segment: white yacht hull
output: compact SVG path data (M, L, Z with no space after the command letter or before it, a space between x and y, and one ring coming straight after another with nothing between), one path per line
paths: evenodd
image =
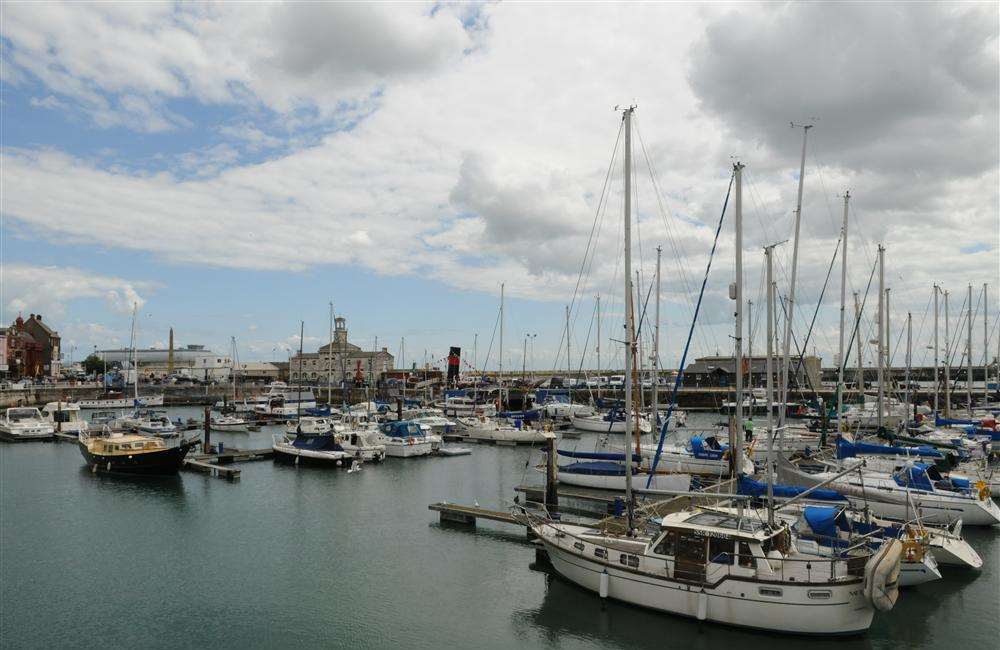
M385 444L385 452L386 456L400 458L405 458L423 456L430 454L432 450L432 445L430 441L416 441L412 443L405 443L401 444L387 441Z
M663 612L735 626L799 634L843 635L861 633L869 628L875 611L865 598L861 580L845 584L807 585L780 584L780 599L760 595L760 588L770 585L752 580L729 578L710 586L660 579L609 564L598 563L557 544L551 535L540 535L554 569L567 580L600 594L602 573L607 572L607 593L610 598ZM822 601L823 607L816 606L819 601L809 598L809 591L829 592L830 596ZM560 541L568 545L573 544L567 537Z
M916 586L937 580L941 578L941 574L938 567L938 563L932 553L926 553L921 561L917 562L901 562L898 583L901 587L907 587Z
M138 398L127 397L108 399L85 399L79 400L76 404L82 409L111 409L130 408L134 406L141 407L162 406L164 402L164 395L159 395L141 396Z
M651 490L685 492L689 490L691 479L690 474L658 474L654 476L651 485L647 489L646 484L649 474L640 472L633 475L633 490L638 493L645 493ZM556 470L559 484L625 492L625 477L574 473Z
M51 440L54 436L54 429L49 425L34 425L29 427L18 427L0 426L0 439L10 442Z
M571 423L574 428L581 431L601 433L626 433L626 426L624 421L619 421L609 422L600 417L590 416L580 416L574 415L571 419ZM638 426L641 433L649 433L651 430L649 420L641 419Z

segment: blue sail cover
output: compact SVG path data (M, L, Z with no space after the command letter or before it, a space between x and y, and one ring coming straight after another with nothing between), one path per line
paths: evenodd
M939 458L943 457L942 453L933 448L928 446L908 447L890 446L859 442L852 443L838 436L836 443L836 457L840 459L851 458L860 454L916 456Z
M590 462L580 462L558 467L559 473L571 473L585 475L608 476L625 476L625 464L608 461L592 461Z
M526 411L502 411L497 413L497 417L511 419L516 419L526 421L532 421L539 420L541 416L540 412L536 410L530 410Z
M968 426L964 429L968 436L989 436L992 441L1000 441L1000 431L993 429L975 426Z
M767 484L745 476L741 476L739 480L738 494L757 497L767 497ZM819 488L810 492L807 498L815 500L828 501L847 501L846 497L832 490ZM798 486L773 485L774 497L791 498L804 492L809 488Z
M319 435L308 435L298 434L292 443L292 446L299 449L314 451L342 451L342 449L335 439L332 433Z
M962 425L978 425L980 422L967 419L943 418L936 414L935 421L935 426Z
M563 450L557 450L558 455L566 457L582 459L599 460L607 460L623 462L625 458L625 453L603 452L582 452ZM633 454L633 461L638 463L642 460L640 454Z
M460 397L464 397L468 396L468 392L464 389L455 389L453 390L449 390L444 393L444 398Z

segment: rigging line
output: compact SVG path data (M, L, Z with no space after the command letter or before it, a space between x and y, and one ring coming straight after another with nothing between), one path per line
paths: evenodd
M676 405L679 387L683 379L685 363L697 321L714 257L717 247L728 204L735 178L735 169L731 176L729 184L716 231L715 236L706 267L694 314L677 372L666 416L660 432L657 448L650 471L646 488L650 485L662 452L664 441L668 433L671 416Z
M693 316L693 307L691 297L693 293L688 268L680 261L688 258L683 246L675 236L666 215L668 211L663 204L663 193L658 183L654 164L648 153L637 122L635 122L636 134L647 165L651 183L658 207L661 219L667 235L668 242L674 255L674 260L684 291L685 300L682 304L687 308L689 316ZM698 331L706 348L710 349L704 331ZM709 331L715 345L718 345L714 331Z
M917 334L914 340L918 341L922 341L923 330L933 299L933 292L932 295L928 297L928 301L921 319ZM923 356L920 361L920 365L923 366L928 352L927 347L924 347L923 352ZM913 356L911 351L911 365L913 360Z
M843 237L839 237L832 257L828 269L812 318L812 321L809 326L803 347L807 348L809 343L822 302L830 279L834 264L837 258L841 242ZM803 363L803 359L801 355L795 370L795 375L797 377Z
M592 248L592 244L596 247L594 237L602 212L602 206L605 202L607 194L608 185L617 155L618 150L624 125L624 117L620 123L612 153L606 173L590 233L586 250L581 263L581 267L577 277L571 301L571 306L575 303L587 264L588 256L596 257L596 249ZM565 335L565 331L561 336L553 371L557 368Z
M498 309L496 318L489 346L484 363L482 374L485 375L486 369L488 365L489 358L491 353L495 337L497 333L498 327L500 320L500 310Z
M838 377L846 374L846 361L850 358L853 347L856 340L859 347L863 352L862 343L858 338L865 307L877 267L877 263L873 263L864 296L859 306L850 338L847 343L843 357L839 360ZM864 386L856 386L858 392L863 394ZM863 359L862 362L862 367L858 369L862 376L862 385L863 383Z

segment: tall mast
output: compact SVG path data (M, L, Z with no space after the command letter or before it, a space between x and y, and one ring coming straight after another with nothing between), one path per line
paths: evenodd
M632 307L631 232L631 193L632 185L631 152L631 118L635 107L631 106L623 111L625 131L624 148L624 253L625 337L625 433L625 475L627 514L627 531L630 536L634 529L634 512L632 478L632 458L633 454L632 437L633 427L638 428L633 418L632 387L632 355L634 343L633 334L634 325Z
M766 356L767 406L767 434L768 438L767 457L767 468L766 472L767 484L768 524L774 527L773 490L773 480L772 476L774 467L773 448L774 429L773 400L773 328L774 296L772 255L774 246L765 247L767 290L766 304L767 312L767 343Z
M304 325L304 321L300 321L300 344L298 358L299 362L298 381L298 391L296 407L297 405L297 421L301 420L301 393L302 385L303 347Z
M566 334L567 360L567 384L572 372L571 363L570 333L570 308L568 304L565 308Z
M806 148L808 132L812 125L802 125L803 131L803 136L795 218L792 263L790 283L785 320L783 348L782 379L780 387L783 405L787 404L791 343L791 332L794 315L797 272L801 219ZM779 414L779 426L784 424L787 407L783 407Z
M743 235L742 212L742 172L744 165L738 161L734 166L735 186L735 208L734 212L735 238L735 285L733 293L730 297L735 301L735 348L734 352L735 372L735 416L734 420L735 434L735 441L733 457L733 472L736 477L741 476L743 407L743 374L742 367L743 355L742 348L743 326L743 268L742 257Z
M894 386L894 378L892 372L892 351L891 340L890 317L890 288L884 289L885 295L884 315L885 319L885 355L884 378L887 384L890 388Z
M911 389L910 385L911 377L912 353L912 312L907 312L907 338L906 367L905 380L906 384L905 395L905 403L907 410L906 417L909 421L909 414L911 410Z
M233 401L235 402L237 398L236 378L237 366L237 349L235 336L231 336L231 341L232 354L231 363L231 380L233 392Z
M878 411L877 418L877 427L882 430L884 423L884 368L885 354L884 350L885 342L885 310L884 263L884 246L879 243L878 250L879 281L878 318L877 355L878 359L877 364L878 391L877 406Z
M858 292L853 292L854 304L855 335L857 355L857 383L856 387L857 395L861 403L864 403L864 385L863 346L861 340L861 329L860 324L861 314L859 298Z
M842 259L840 305L839 362L837 392L837 432L842 432L843 389L844 385L844 370L846 366L845 351L845 328L847 276L847 258L848 210L850 195L849 190L844 193L844 205L841 236L841 255Z
M949 295L950 291L944 290L944 309L945 331L945 353L944 376L944 393L945 401L944 410L945 418L950 418L950 358L951 354L950 341Z
M132 346L133 368L135 373L134 382L134 406L138 408L139 404L138 401L139 397L138 392L139 374L137 348L136 333L137 303L133 303L132 327L131 332Z
M748 350L747 354L748 358L747 381L746 386L751 390L751 397L749 401L749 408L748 412L752 420L754 406L753 401L753 385L752 378L753 356L753 338L754 322L752 312L752 300L747 299L747 318L748 326L747 330L748 340Z
M501 282L500 295L500 314L498 368L498 382L500 402L498 410L502 410L504 401L503 396L503 344L504 322L504 291L505 285Z
M939 398L940 380L939 376L940 370L939 347L939 317L938 298L940 291L939 286L935 283L933 287L934 317L934 395L934 412L936 417L939 412Z
M973 316L972 293L972 286L970 282L968 286L967 336L967 349L966 351L967 361L966 365L967 369L966 393L967 391L967 409L968 417L972 416L972 326Z
M985 282L983 285L983 303L984 307L983 322L984 349L983 354L983 380L984 384L983 389L983 404L985 408L989 401L988 386L989 375L988 366L988 323L987 306L988 286Z
M651 398L652 414L652 424L654 430L658 430L659 419L658 408L658 391L659 369L658 359L659 355L660 323L660 313L661 259L662 248L658 245L657 249L656 282L655 311L655 319L653 349L652 362L651 361L653 379L652 382L652 394Z
M601 334L601 321L600 298L599 293L596 297L597 342L596 352L597 358L597 391L598 399L601 398Z
M636 375L636 385L640 388L637 392L637 419L645 408L644 396L644 392L641 387L641 380L644 362L642 337L637 332L636 343L636 362L634 371ZM635 282L634 287L636 293L633 304L637 311L642 310L645 303L642 301L640 277L638 269L635 273ZM641 447L641 442L637 433L637 438L636 443L637 449Z
M332 387L333 365L333 338L334 316L332 300L329 303L329 329L328 360L328 371L327 376L328 382L328 393L327 400L328 406L332 406Z

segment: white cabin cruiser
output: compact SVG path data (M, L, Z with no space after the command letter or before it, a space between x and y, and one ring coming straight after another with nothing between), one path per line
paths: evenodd
M432 451L432 441L428 439L420 424L404 421L392 421L383 423L378 428L378 434L374 441L385 446L386 456L405 458L429 455Z
M353 429L347 431L337 432L334 437L341 448L353 458L368 462L381 462L387 456L386 445L379 442L379 434L377 430L371 429Z
M16 407L7 409L4 415L0 420L0 439L11 442L38 440L48 440L54 437L54 426L44 418L37 408L31 407Z
M52 425L55 431L61 433L78 435L89 430L88 424L82 417L81 410L78 404L69 402L50 402L43 407L41 412L44 419Z
M250 423L243 418L236 416L220 416L222 417L212 418L210 422L210 429L222 432L248 432Z
M604 414L596 414L587 416L581 415L573 415L570 420L573 428L582 431L604 433L625 433L626 429L624 414L614 411ZM649 420L642 418L638 418L638 428L641 434L648 434L652 430Z
M307 463L338 466L351 465L352 456L341 448L333 433L329 432L321 434L310 434L304 433L291 436L286 434L273 434L272 439L272 448L275 461L291 462L296 465Z
M799 552L786 522L772 529L753 516L741 518L722 511L696 509L673 513L637 529L633 535L547 520L534 521L531 528L543 544L555 570L565 578L603 596L660 611L725 624L771 631L801 634L843 635L861 633L870 627L876 609L889 610L896 601L901 545L896 539L872 553L858 548L842 559Z
M292 420L285 423L286 433L290 435L306 434L307 435L319 435L328 433L333 430L333 425L331 420L325 417L303 416L296 420Z
M478 417L458 418L459 429L471 440L487 441L503 444L540 444L556 435L550 431L545 431L524 426L522 420L515 420L514 424L509 424L496 418L482 416Z
M445 416L450 417L456 417L480 415L491 417L496 415L497 410L495 404L481 402L469 397L461 396L450 396L443 400L436 402L434 406L442 410Z

